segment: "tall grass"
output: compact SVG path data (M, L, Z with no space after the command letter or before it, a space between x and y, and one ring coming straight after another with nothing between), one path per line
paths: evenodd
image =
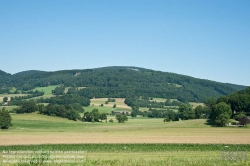
M58 164L54 163L52 164L48 164L40 162L40 158L36 159L35 157L29 165L88 165L100 165L115 166L119 165L134 166L139 165L137 166L166 165L176 166L183 165L211 166L214 165L235 165L246 166L250 164L250 160L247 158L243 158L238 160L230 158L221 158L220 153L226 150L229 152L237 150L235 149L247 152L250 150L250 145L233 145L227 146L223 144L209 144L205 145L197 144L58 144L53 145L48 145L10 146L0 146L0 151L86 151L86 160L82 163ZM26 164L19 163L15 165L28 165ZM1 156L0 158L0 165L1 163ZM113 156L118 156L114 158ZM105 156L106 158L101 157Z
M225 151L223 150L230 151L250 151L250 144L229 145L223 144L44 144L42 145L20 145L4 146L0 146L0 151L26 150L58 150L65 151L78 150L82 150L90 152L127 152L125 153L134 152L155 152L184 151Z

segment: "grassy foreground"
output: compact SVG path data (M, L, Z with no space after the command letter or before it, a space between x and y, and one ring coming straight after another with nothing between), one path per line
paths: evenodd
M249 165L250 163L248 151L250 150L250 145L234 145L226 146L222 144L209 144L205 145L197 144L59 144L57 145L40 145L18 146L0 146L0 151L52 151L85 151L85 158L84 162L79 163L61 164L59 165L132 165L192 165ZM44 165L41 160L36 160L37 164ZM3 156L1 159L0 161L3 161ZM55 163L52 165L56 165Z

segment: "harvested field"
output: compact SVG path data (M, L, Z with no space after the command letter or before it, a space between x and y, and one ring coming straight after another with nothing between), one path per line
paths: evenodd
M221 130L215 130L207 129L203 130L199 129L187 130L179 129L179 133L176 129L168 129L164 132L163 130L151 131L145 132L147 131L116 131L112 132L107 130L100 131L86 132L44 132L40 133L36 132L24 133L20 132L18 133L14 133L4 132L0 137L0 145L17 145L40 144L59 144L92 143L181 143L204 144L250 144L250 135L248 130L243 130L239 131L234 134L229 130L224 132Z

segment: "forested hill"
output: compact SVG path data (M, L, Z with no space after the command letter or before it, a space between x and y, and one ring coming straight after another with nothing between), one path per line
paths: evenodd
M11 76L12 75L1 70L0 71L0 87L4 87L2 86L6 85L6 83L10 81Z
M0 86L14 87L25 90L31 89L35 87L39 87L62 84L68 87L87 87L80 91L81 95L91 97L125 97L133 95L140 96L174 98L178 99L181 101L203 101L209 97L218 97L223 95L227 95L235 91L247 88L243 86L231 84L220 83L203 79L199 79L187 76L166 72L157 71L134 67L106 67L102 68L79 70L67 70L51 72L37 71L26 71L12 75L4 76Z

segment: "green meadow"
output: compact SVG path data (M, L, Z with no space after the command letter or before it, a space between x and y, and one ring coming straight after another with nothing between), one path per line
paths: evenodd
M57 87L55 86L49 86L45 87L37 87L33 90L35 91L36 90L41 91L45 93L44 95L48 95L52 94L52 90L53 90Z

